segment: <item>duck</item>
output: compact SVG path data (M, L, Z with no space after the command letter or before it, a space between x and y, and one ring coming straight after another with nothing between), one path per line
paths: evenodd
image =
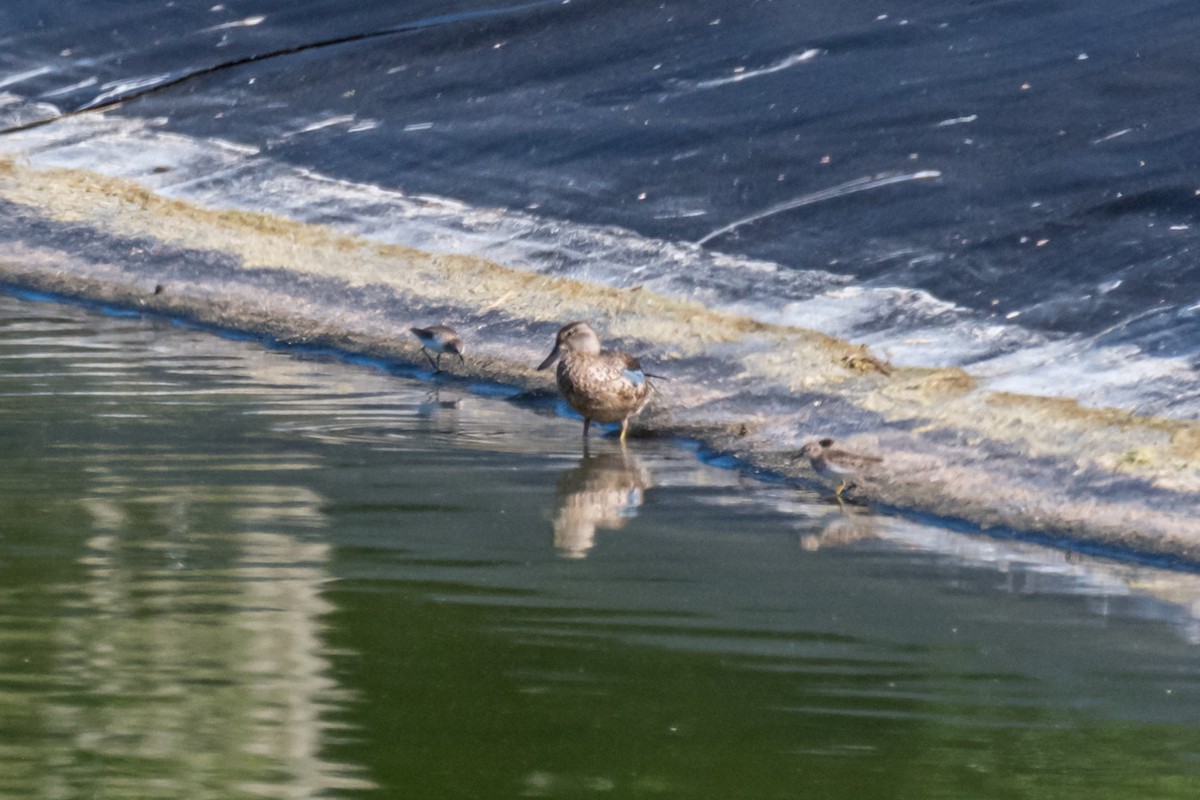
M546 370L557 361L556 383L567 404L584 418L583 436L586 440L592 420L602 423L620 422L620 442L625 443L629 421L643 410L649 401L653 388L636 357L623 352L602 349L600 338L584 320L565 324L558 332L553 350L536 369Z
M463 343L459 335L453 328L443 325L436 325L425 328L413 327L409 329L422 344L422 350L433 367L435 375L441 372L440 362L441 356L448 353L459 356L460 362L465 363ZM430 354L430 350L438 354L436 361Z

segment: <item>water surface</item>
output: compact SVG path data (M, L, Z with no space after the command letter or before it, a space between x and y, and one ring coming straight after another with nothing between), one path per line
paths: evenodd
M657 797L1193 797L1200 784L1200 593L1195 576L1096 561L872 515L858 506L842 511L814 487L780 485L705 464L682 443L595 438L584 454L577 421L441 379L276 350L150 319L2 297L0 321L0 795L15 797L577 797L598 794Z

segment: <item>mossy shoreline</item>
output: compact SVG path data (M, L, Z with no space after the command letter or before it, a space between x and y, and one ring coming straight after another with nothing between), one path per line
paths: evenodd
M309 344L390 361L419 363L419 344L406 333L408 325L451 321L468 341L467 363L454 371L468 378L551 392L550 378L533 370L560 323L589 319L607 341L636 353L657 373L667 375L641 429L692 437L755 468L811 479L807 464L790 459L801 442L825 434L885 457L884 466L860 492L861 500L1065 542L1200 563L1200 425L1193 421L1136 416L1117 409L1086 408L1071 400L988 391L960 368L889 368L856 345L811 330L772 325L639 288L623 289L526 272L470 255L435 253L348 236L333 229L252 211L211 209L159 195L135 182L76 169L40 169L0 159L0 199L9 211L12 238L0 263L0 279L9 285L172 316L297 344Z

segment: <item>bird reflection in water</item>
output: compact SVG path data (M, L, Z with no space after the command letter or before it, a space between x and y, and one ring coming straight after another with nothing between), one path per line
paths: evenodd
M804 550L812 552L822 549L846 547L861 541L880 537L876 529L876 518L874 514L857 510L851 512L841 508L837 513L827 515L826 520L819 533L806 533L801 536L800 543Z
M644 499L644 492L652 486L651 476L636 457L624 450L591 454L586 447L579 465L565 472L558 481L556 494L557 508L553 523L555 549L565 558L585 558L594 545L597 528L614 530L623 528L627 521L635 516Z
M422 402L418 403L417 414L423 417L437 417L442 412L459 409L463 398L460 394L449 392L443 393L440 388L436 388L431 391L427 392Z

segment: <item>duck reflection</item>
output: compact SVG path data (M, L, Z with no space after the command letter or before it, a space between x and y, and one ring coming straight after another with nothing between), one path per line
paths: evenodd
M578 466L565 472L558 481L556 495L558 508L553 521L554 544L560 555L566 558L583 558L594 547L597 528L613 530L622 528L628 520L634 517L644 500L644 491L652 486L651 476L636 457L625 451L590 454L586 448Z

